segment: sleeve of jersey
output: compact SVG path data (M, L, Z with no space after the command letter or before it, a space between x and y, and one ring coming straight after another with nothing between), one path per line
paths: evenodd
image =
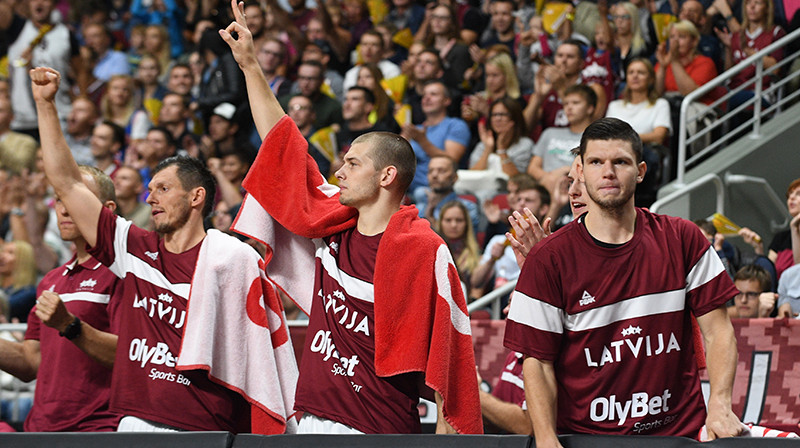
M123 278L130 267L130 257L128 254L128 235L132 227L131 222L124 219L116 215L103 206L98 222L96 242L95 246L88 248L88 253L107 267L119 278Z
M26 331L24 337L25 340L40 340L40 335L41 321L35 314L36 307L35 306L30 310L27 321L27 326Z
M526 261L521 272L516 288L512 295L510 311L506 323L504 346L510 349L541 360L552 361L557 357L563 332L564 310L561 301L560 287L554 275L557 267L553 265L547 266L541 261L545 258L532 253Z
M728 275L717 253L697 227L690 223L684 223L685 229L683 238L688 272L686 278L686 296L687 304L695 316L701 316L719 307L736 295L738 291L733 282Z

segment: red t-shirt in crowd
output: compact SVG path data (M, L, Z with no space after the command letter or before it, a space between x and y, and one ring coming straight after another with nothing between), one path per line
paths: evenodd
M696 437L705 419L706 412L694 355L693 333L690 314L701 316L725 304L737 291L713 248L694 224L681 219L653 214L637 208L635 232L631 240L620 247L606 248L595 243L581 220L574 221L535 247L528 256L519 279L507 321L505 346L539 359L553 362L557 384L557 429L559 433L625 434Z
M296 395L296 409L347 425L366 433L421 433L421 427L417 407L419 400L419 385L423 382L420 374L414 373L382 378L376 375L374 361L375 345L373 276L378 245L382 235L364 236L354 228L324 239L326 246L319 246L316 253L315 297L313 301Z
M186 306L192 278L201 243L181 254L170 253L157 233L140 229L104 208L99 218L97 243L89 252L109 268L114 274L123 279L123 291L120 297L120 313L119 338L112 381L111 409L123 415L129 415L187 430L240 432L249 428L249 407L241 396L210 380L205 371L178 372L175 368L180 348L187 310Z
M25 421L24 428L27 432L80 431L116 431L120 416L109 410L109 401L112 370L93 360L72 342L60 336L57 330L44 325L36 315L34 307L29 314L25 339L40 341L41 361L39 366L33 406ZM39 283L37 298L44 290L57 292L69 312L98 330L116 334L118 330L116 293L122 282L107 268L92 257L80 265L74 257L70 262L49 272Z
M706 56L697 54L691 62L684 68L689 76L699 87L712 80L717 76L717 71L713 60ZM679 90L671 65L666 67L664 83L665 88L665 92L678 92ZM719 95L717 91L712 91L700 100L705 104L711 104ZM660 66L657 62L655 69L657 73Z

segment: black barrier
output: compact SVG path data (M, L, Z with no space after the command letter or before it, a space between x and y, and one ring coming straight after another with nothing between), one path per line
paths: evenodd
M408 447L421 448L529 448L532 443L530 437L517 435L502 436L498 435L385 435L313 435L309 434L285 436L262 436L242 434L236 437L233 444L233 448L289 448L312 447L337 448L367 448L371 447L390 448L404 448Z
M408 448L536 448L532 438L518 435L361 435L290 435L268 436L248 434L233 435L225 432L189 432L181 433L0 433L0 448L106 448L299 448L303 447L326 448ZM800 447L800 439L756 438L730 438L701 443L691 439L676 437L564 435L558 438L565 448L773 448Z
M0 433L0 447L5 448L104 448L108 447L119 448L231 448L235 436L227 432L196 432L174 433L115 433Z

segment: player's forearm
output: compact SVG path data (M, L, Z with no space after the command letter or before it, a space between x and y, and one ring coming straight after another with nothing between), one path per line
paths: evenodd
M531 421L526 411L516 404L505 402L486 392L480 391L479 393L482 413L484 418L499 428L509 433L531 435L532 431Z
M263 140L269 132L285 114L269 85L254 56L253 59L241 68L245 76L246 86L254 122L260 137Z
M110 333L99 330L84 322L81 322L81 334L72 341L77 347L87 354L91 358L109 369L113 367L118 340L118 336Z
M717 315L713 326L708 326L704 329L701 323L706 346L708 375L710 384L710 394L708 404L709 410L715 407L730 410L732 389L738 357L735 334L725 307L710 312ZM702 322L705 316L701 316L697 321Z
M25 382L31 381L36 378L40 359L33 359L34 354L29 352L24 349L24 344L20 342L9 341L4 339L0 339L0 369L16 377Z
M435 399L437 407L437 413L436 434L455 434L456 430L447 422L443 416L443 399L441 395L437 392L435 392Z
M480 288L484 286L489 279L493 270L495 260L490 259L485 262L478 265L474 270L470 278L470 283L473 288Z
M71 187L82 183L80 171L61 130L58 114L54 101L37 101L36 105L44 168L47 178L59 196L63 196Z
M523 362L523 374L527 404L537 447L559 447L556 430L556 416L557 390L555 374L552 362L543 361L530 357Z

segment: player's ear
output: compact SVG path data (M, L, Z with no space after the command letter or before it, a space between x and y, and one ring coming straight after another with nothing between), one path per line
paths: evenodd
M645 161L640 161L637 167L638 171L637 179L637 183L641 183L643 180L647 170L647 166Z
M382 170L380 184L383 187L387 187L397 180L398 172L397 168L393 165L389 165Z

